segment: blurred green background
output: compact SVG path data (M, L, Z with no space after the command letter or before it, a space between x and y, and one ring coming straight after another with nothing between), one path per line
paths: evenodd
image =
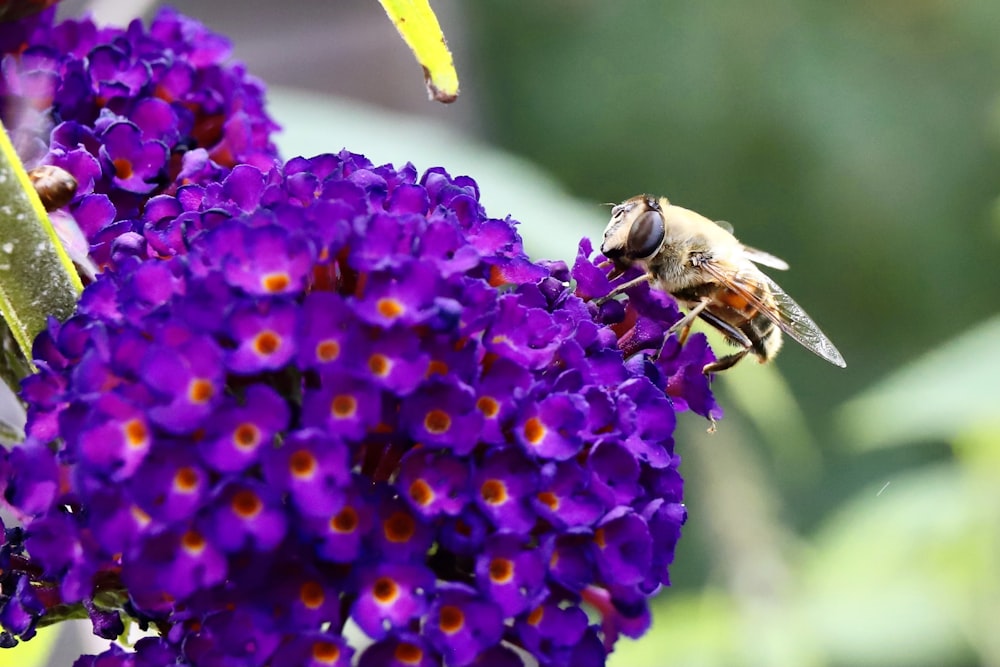
M743 363L714 383L727 415L713 435L697 417L682 418L676 441L684 462L690 516L673 571L674 585L656 599L654 628L640 642L621 641L612 663L624 666L1000 666L1000 307L998 196L1000 190L1000 4L994 0L766 0L762 2L627 0L492 0L433 2L456 57L463 93L451 108L426 102L418 68L374 0L350 3L187 1L172 4L234 39L237 56L274 89L272 111L286 127L283 144L286 155L350 149L379 160L412 160L420 170L436 164L477 177L490 214L516 218L534 256L571 259L579 236L599 237L608 212L599 205L648 191L732 224L741 240L787 259L793 269L775 277L835 341L849 363L842 371L790 343L772 366ZM137 11L135 2L89 3L114 21Z

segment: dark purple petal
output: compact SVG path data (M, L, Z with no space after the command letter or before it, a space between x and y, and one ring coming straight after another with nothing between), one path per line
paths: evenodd
M280 499L275 491L263 485L250 482L235 482L221 489L205 524L205 531L214 545L227 552L249 549L268 551L274 548L284 538L287 527L287 521L281 507Z
M359 438L371 427L375 426L381 417L382 406L380 390L361 382L342 376L328 376L322 389L308 392L303 398L302 417L303 425L325 429L331 434L346 438Z
M242 402L227 396L216 411L205 438L200 441L199 446L203 458L216 470L224 473L241 471L258 462L262 451L271 445L276 434L287 426L289 418L288 404L272 388L262 385L254 385L248 388Z
M279 448L267 450L263 464L265 476L272 487L281 492L289 494L289 498L301 514L308 516L317 515L322 516L337 511L342 507L350 482L349 452L345 444L319 430L301 430L292 435Z
M599 569L606 581L627 585L641 583L650 566L652 557L652 538L647 523L638 515L626 508L622 507L611 512L601 520L595 532L597 563Z
M441 667L442 663L441 659L430 647L426 641L417 635L400 633L392 635L371 645L363 652L356 667Z
M560 460L565 460L577 454L584 444L581 435L586 419L587 409L586 401L577 395L565 393L551 394L528 406L518 420L515 430L522 445L535 456Z
M105 171L111 174L114 185L127 192L139 194L147 194L156 188L166 166L167 152L166 144L156 140L143 141L140 128L130 122L120 122L112 125L102 135L103 144L100 153Z
M531 505L531 498L538 488L538 468L519 450L511 447L503 449L492 449L486 455L483 463L475 472L473 478L476 503L486 516L490 518L497 527L517 532L526 531L534 525L536 518L535 513Z
M452 456L444 451L417 449L408 453L402 460L398 485L404 497L415 510L428 517L436 516L442 514L453 516L459 514L467 503L470 471L469 464L462 459Z
M271 661L272 667L350 667L354 651L343 638L335 635L316 632L304 634L292 637L276 651Z
M429 641L444 657L447 663L460 667L471 663L480 652L497 644L500 640L504 628L502 611L493 603L481 597L473 590L459 584L441 584L438 588L436 598L427 615L423 631Z
M505 617L513 617L541 603L548 593L545 583L550 550L530 546L523 537L511 534L497 534L487 540L483 551L476 560L476 582L479 589L486 597L497 603Z
M447 447L459 455L467 455L478 443L483 417L475 407L475 397L471 390L461 385L442 382L436 382L423 388L402 403L401 420L414 440L430 446Z
M421 617L427 609L434 590L434 573L421 565L385 564L367 570L359 576L357 598L351 610L351 617L367 635L375 639L381 639L387 635L388 628L404 628L410 620Z

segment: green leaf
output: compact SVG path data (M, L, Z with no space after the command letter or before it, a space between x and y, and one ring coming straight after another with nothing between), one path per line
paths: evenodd
M25 360L29 360L32 342L37 334L42 331L49 315L63 320L74 312L82 284L71 261L60 243L43 207L4 129L0 134L0 311ZM33 368L28 361L27 368Z
M849 440L858 448L867 449L913 442L949 440L962 432L1000 421L997 410L1000 393L1000 358L994 352L1000 337L1000 315L966 332L895 372L844 405L839 413L839 424Z
M837 665L925 665L996 664L1000 654L995 640L1000 584L997 568L998 487L949 464L942 464L911 472L897 473L867 488L844 505L817 533L810 556L802 570L802 615L810 621L819 642ZM980 660L965 658L971 649L980 654Z
M913 442L949 440L966 431L997 423L997 399L1000 395L1000 357L996 353L996 345L1000 337L1000 315L986 321L902 368L845 404L840 410L839 421L848 438L861 450Z
M459 84L452 57L437 19L427 0L380 0L382 6L424 70L424 75L430 98L443 103L453 102L459 94Z
M762 365L745 360L732 369L718 376L713 382L713 387L720 395L720 404L727 410L738 409L757 429L773 460L796 470L794 478L799 484L814 484L821 469L820 453L795 394L781 373L781 362ZM717 354L722 354L727 344L723 337L713 329L699 323L698 329L705 332ZM725 417L718 428L727 429Z

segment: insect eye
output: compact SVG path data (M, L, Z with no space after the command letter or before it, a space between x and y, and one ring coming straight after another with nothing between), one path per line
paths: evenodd
M651 210L643 213L632 225L628 234L627 246L629 256L636 258L643 258L651 256L659 247L665 237L665 227L663 217L660 212Z

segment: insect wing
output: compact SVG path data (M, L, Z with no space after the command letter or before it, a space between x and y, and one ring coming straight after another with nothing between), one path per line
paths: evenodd
M841 354L815 323L795 301L790 297L771 279L765 275L761 274L768 285L774 298L779 316L775 317L765 310L765 314L774 321L786 333L805 347L831 363L840 367L846 367L846 363Z
M744 246L743 249L745 256L755 263L772 268L780 270L788 270L789 266L785 261L771 254L752 247Z
M743 297L792 338L809 350L833 364L842 367L846 367L846 363L839 351L805 312L777 283L751 265L750 270L734 271L728 270L716 263L709 261L700 266L704 270L722 285ZM774 303L768 303L762 298L758 283L763 283L769 291Z

